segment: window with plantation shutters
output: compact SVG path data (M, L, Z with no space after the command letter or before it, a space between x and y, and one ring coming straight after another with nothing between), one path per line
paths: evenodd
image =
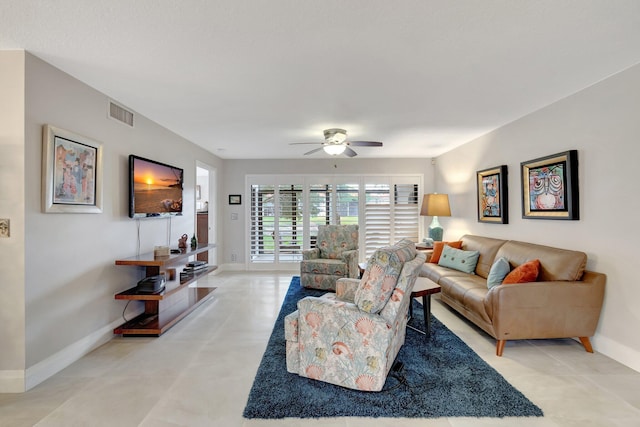
M283 264L298 263L302 258L302 250L315 247L319 226L330 224L360 224L360 261L366 260L377 248L392 244L403 238L418 242L420 232L419 202L421 195L422 176L335 176L331 177L313 176L279 176L251 176L247 178L251 195L249 206L249 253L250 266L268 265L271 269ZM295 185L288 182L300 182Z

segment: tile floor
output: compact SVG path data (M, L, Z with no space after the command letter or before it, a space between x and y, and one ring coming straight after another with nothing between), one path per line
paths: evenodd
M288 287L292 272L263 273L221 273L199 281L199 286L217 286L215 297L159 338L115 338L28 392L21 394L0 394L0 426L160 426L334 426L338 427L379 426L463 427L470 426L640 426L640 374L600 354L588 354L573 339L508 342L502 359L495 356L494 341L452 312L435 297L432 307L434 314L516 387L545 412L544 418L479 419L475 418L393 419L340 418L324 419L247 420L242 418L242 411L280 306Z

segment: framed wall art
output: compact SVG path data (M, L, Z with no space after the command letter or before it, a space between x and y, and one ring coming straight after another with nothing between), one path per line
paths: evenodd
M229 195L229 204L232 205L240 205L241 203L241 195Z
M523 218L578 220L579 216L578 158L576 149L536 159L521 163L522 193L522 204Z
M47 213L102 213L102 144L89 138L49 125L44 125L43 132L42 180L43 211Z
M477 191L478 213L478 222L508 224L508 199L507 166L502 165L493 168L482 170L477 172Z

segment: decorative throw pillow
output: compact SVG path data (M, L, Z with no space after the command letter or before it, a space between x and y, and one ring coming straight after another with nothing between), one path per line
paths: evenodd
M458 249L462 249L462 241L456 241L452 242L434 242L433 251L429 262L434 263L438 263L445 245Z
M489 274L487 278L487 284L488 290L495 286L502 284L505 277L509 274L510 270L510 265L508 261L505 257L499 257L493 264L490 270Z
M466 251L445 245L442 252L438 265L471 274L474 273L479 256L479 251Z
M505 284L523 283L536 281L537 277L539 273L540 263L538 259L535 259L522 264L509 273L505 278L502 283Z

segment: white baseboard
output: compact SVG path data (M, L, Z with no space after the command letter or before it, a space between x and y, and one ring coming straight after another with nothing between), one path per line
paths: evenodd
M598 334L591 338L594 350L623 364L636 371L640 372L640 353L636 350Z
M59 372L93 350L107 342L113 338L113 330L122 323L122 319L118 319L113 322L90 334L70 345L49 357L24 370L0 371L0 393L19 393L27 391Z
M25 370L4 370L0 372L0 393L20 393L25 391Z

